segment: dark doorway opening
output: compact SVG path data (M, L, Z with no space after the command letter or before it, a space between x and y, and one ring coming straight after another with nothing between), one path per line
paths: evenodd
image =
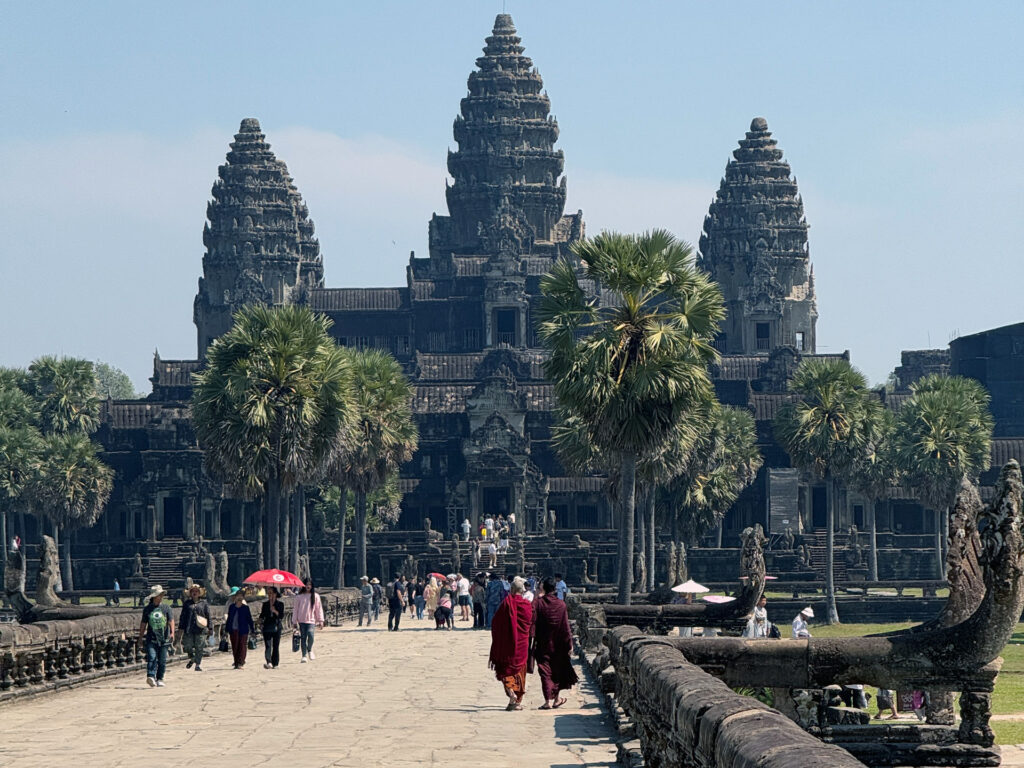
M770 350L770 325L767 323L756 323L756 347L758 351L766 351Z
M494 313L495 343L497 345L517 346L517 315L518 313L516 309L496 309Z
M163 538L182 538L184 534L183 505L183 499L179 497L168 497L163 499Z
M482 489L482 509L483 517L491 516L495 518L499 515L508 516L511 510L512 496L512 489L508 486L500 486L498 487L486 487Z
M825 486L817 486L812 489L812 528L817 529L824 529L827 525L827 490Z

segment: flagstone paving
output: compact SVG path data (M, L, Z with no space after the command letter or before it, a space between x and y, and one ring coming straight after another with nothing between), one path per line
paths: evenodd
M250 653L245 669L232 671L230 654L213 654L199 674L179 664L168 668L166 688L147 688L143 674L119 677L0 708L0 766L65 766L72 768L175 765L236 766L284 765L293 768L328 766L388 767L431 766L502 768L609 766L615 765L615 734L593 688L586 680L569 695L566 707L551 712L536 709L543 701L537 676L530 676L524 711L506 713L504 692L487 667L489 633L467 630L435 631L424 621L411 621L398 633L388 633L384 626L329 628L316 634L316 661L305 664L282 643L282 663L276 671L263 669L262 647Z

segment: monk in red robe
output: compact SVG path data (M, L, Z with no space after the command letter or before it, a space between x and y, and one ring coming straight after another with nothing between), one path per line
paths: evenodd
M510 594L500 605L492 620L492 642L489 659L489 667L495 670L496 677L503 685L509 700L506 710L521 710L525 688L533 614L531 603L524 599L525 583L521 577L515 577L510 586Z
M540 709L554 709L566 704L566 698L558 696L561 691L570 689L579 681L571 662L573 640L565 602L558 597L554 580L547 576L542 583L543 595L534 600L534 627L533 656L541 682L545 703Z

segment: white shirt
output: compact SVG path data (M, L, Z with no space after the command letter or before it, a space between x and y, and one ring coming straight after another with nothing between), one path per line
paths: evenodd
M793 638L809 638L812 636L809 630L808 625L802 614L798 614L792 623L792 634Z
M488 551L490 554L494 554L498 551L493 541L488 545Z
M462 577L464 578L459 579L457 584L458 592L458 596L468 596L470 586L469 581L466 577Z
M767 637L767 621L765 620L758 622L756 617L749 620L742 634L743 638L763 638Z
M527 589L523 594L524 599L532 603L534 599L535 595L531 590Z

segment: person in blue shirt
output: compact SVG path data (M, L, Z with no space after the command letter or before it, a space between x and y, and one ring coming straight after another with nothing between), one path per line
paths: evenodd
M492 572L489 577L489 581L486 588L486 612L485 629L490 630L493 617L497 611L508 592L499 574Z
M570 591L561 574L555 574L555 589L558 599L564 601L566 596Z

